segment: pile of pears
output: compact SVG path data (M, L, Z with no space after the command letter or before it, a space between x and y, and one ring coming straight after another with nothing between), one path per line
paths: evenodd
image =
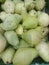
M1 5L0 18L0 59L2 59L2 60L5 64L9 64L12 63L14 65L30 65L33 61L35 59L39 56L46 62L49 62L49 41L47 41L47 36L49 32L49 26L48 28L49 24L49 16L46 12L45 14L45 7L46 3L45 0L0 0Z

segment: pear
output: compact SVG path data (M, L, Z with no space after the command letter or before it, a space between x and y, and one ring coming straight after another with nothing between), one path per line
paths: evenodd
M2 3L2 8L5 12L10 13L14 13L15 6L14 2L10 0L6 0L4 3L3 5Z
M38 55L38 53L36 49L32 48L21 48L17 50L14 57L13 62L14 65L29 65Z
M5 48L7 44L5 37L1 34L0 35L0 53L3 52L3 51Z
M20 14L23 12L26 12L26 9L24 5L24 2L18 2L20 3L16 3L15 8L15 13Z
M34 30L38 31L41 36L41 38L44 38L48 33L48 27L45 27L39 26Z
M16 32L18 35L22 35L23 33L23 26L20 24L16 30Z
M34 0L24 0L25 6L27 10L31 10L34 9L35 5Z
M49 62L49 46L46 42L42 41L43 42L39 42L41 43L37 45L36 48L38 52L40 57L46 62Z
M30 46L27 42L22 39L20 41L19 48L23 48L30 47Z
M39 25L43 27L47 27L49 24L49 15L47 13L43 12L41 12L38 16Z
M22 18L20 15L16 14L11 14L7 15L7 16L3 23L1 23L1 26L3 29L4 30L8 31L6 30L12 30L16 29L20 22Z
M16 51L12 48L8 48L2 53L2 57L1 57L4 63L6 64L11 63L15 52Z
M3 11L0 13L0 18L3 22L6 18L7 16L7 13Z
M19 44L19 39L16 33L17 32L11 31L6 31L5 34L4 34L9 44L10 44L15 47L17 47Z
M38 25L38 19L36 17L28 16L23 22L23 24L22 24L25 29L33 29L37 27Z
M41 36L38 31L37 31L33 29L32 29L28 31L27 31L22 34L22 39L23 39L32 46L37 45L41 40Z
M46 3L45 0L35 0L35 6L36 10L42 10L44 8Z
M3 32L5 32L2 28L0 23L0 33L3 34L5 33Z
M30 12L29 10L29 15L35 17L37 17L37 12L35 10L31 10Z
M12 1L16 4L22 2L22 0L14 0Z

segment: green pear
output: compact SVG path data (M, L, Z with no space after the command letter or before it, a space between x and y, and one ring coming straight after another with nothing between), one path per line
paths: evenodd
M27 10L31 10L35 7L34 0L24 0L25 6Z
M0 53L4 50L7 44L5 37L1 34L0 35Z
M38 16L39 25L43 27L47 27L49 24L49 15L48 14L44 12L40 12L40 14Z
M0 23L0 33L3 34L5 33L3 32L5 32L2 28Z
M17 50L14 57L13 62L14 65L30 65L30 64L38 55L38 53L36 49L32 48L21 48Z
M14 0L12 1L16 4L22 2L22 0Z
M11 63L15 52L16 51L12 48L8 48L2 53L2 57L1 57L4 63L6 64Z
M15 7L15 13L20 14L23 12L27 11L26 10L24 3L25 2L20 2L16 4Z
M27 18L29 16L26 10L24 13L24 10L21 14L23 21L21 22L24 22Z
M42 10L44 8L46 3L45 0L35 0L35 6L36 10Z
M6 18L7 16L7 13L3 11L0 13L0 18L3 22Z
M37 12L35 10L31 10L30 12L29 10L29 15L35 17L37 17Z
M18 35L22 35L23 33L23 26L20 24L16 30L16 32Z
M15 6L14 2L10 0L6 0L4 4L2 4L2 8L5 12L10 13L14 13Z
M46 42L42 41L43 42L39 42L41 43L37 45L36 48L38 52L40 57L46 62L49 62L49 46Z
M38 19L36 17L28 16L23 22L23 24L22 24L25 29L29 29L36 28L38 25Z
M30 47L30 46L27 42L22 39L20 41L19 48L23 48Z
M15 47L17 47L19 44L19 39L16 33L17 32L11 31L6 31L5 34L4 34L9 44L10 44Z
M16 14L9 14L6 18L4 22L2 24L1 22L1 27L5 30L12 30L16 29L20 22L22 18L20 15Z
M28 31L27 31L22 34L22 39L23 39L27 42L32 46L37 45L41 40L41 36L38 31L32 29Z
M45 27L39 26L34 30L38 31L41 36L41 38L44 38L48 33L48 27Z

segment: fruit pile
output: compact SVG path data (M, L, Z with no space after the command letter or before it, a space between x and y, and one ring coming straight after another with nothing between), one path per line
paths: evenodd
M48 42L49 43L46 39L47 39L47 35L49 32L49 27L48 29L49 21L49 15L43 11L44 8L46 4L45 0L22 0L24 1L20 0L0 0L1 5L1 9L2 9L0 12L0 59L2 59L5 64L12 63L14 64L12 65L30 65L33 60L39 56L46 62L49 62L49 46Z

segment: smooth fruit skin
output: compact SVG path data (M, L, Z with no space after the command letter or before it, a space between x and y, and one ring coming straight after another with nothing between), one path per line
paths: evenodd
M6 33L4 34L9 44L17 48L17 47L19 44L19 39L16 33L17 32L11 31L6 31L8 32L4 32Z
M12 48L8 48L2 53L2 57L1 57L4 63L6 64L11 63L15 52L16 51Z
M23 33L23 26L21 25L20 24L16 30L16 32L18 35L22 35Z
M3 51L5 48L7 44L5 37L1 34L0 35L0 53L3 52Z
M41 36L38 31L37 31L33 29L32 29L28 31L27 31L22 34L22 39L23 39L27 42L32 46L37 45L41 40Z
M43 27L47 27L49 24L49 17L47 13L41 12L38 16L39 25Z
M20 41L19 48L26 48L31 46L27 43L27 42L22 39Z
M2 11L0 14L0 18L3 22L5 20L8 14L6 12Z
M38 25L38 19L36 17L28 16L23 22L23 24L22 24L25 29L33 29L37 27Z
M22 49L18 49L15 54L13 61L13 64L16 65L29 65L38 55L38 51L37 53L36 49L32 48L20 48Z
M39 42L41 43L37 45L36 48L38 52L40 57L46 62L49 62L49 46L46 42L42 41L43 42Z

